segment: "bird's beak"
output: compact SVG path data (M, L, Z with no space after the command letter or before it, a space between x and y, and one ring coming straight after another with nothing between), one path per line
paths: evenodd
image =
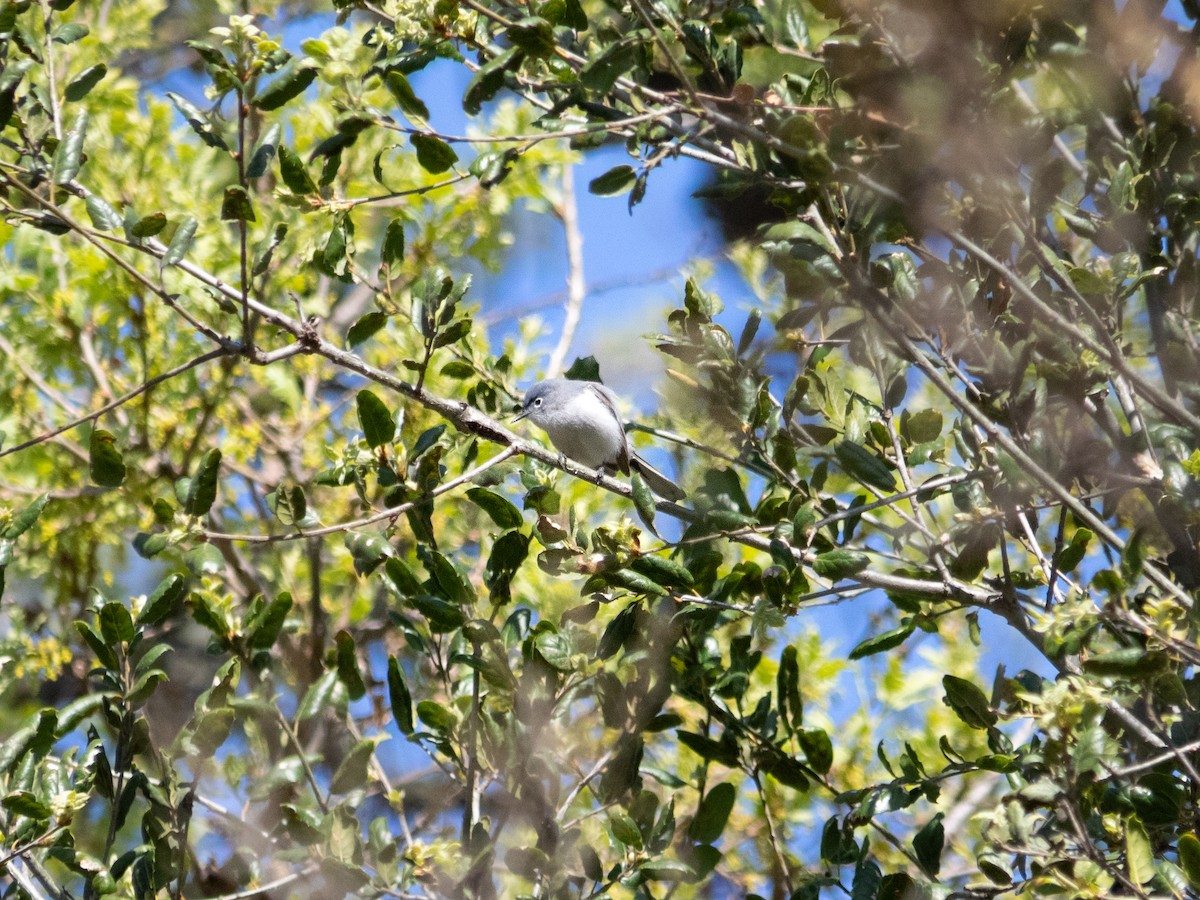
M528 415L528 410L522 410L514 416L510 421L514 423L524 418Z

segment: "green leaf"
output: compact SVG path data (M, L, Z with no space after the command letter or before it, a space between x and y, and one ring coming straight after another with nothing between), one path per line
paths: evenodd
M647 555L634 558L629 565L634 571L649 578L658 585L686 590L692 588L694 583L690 571L684 566L668 558L655 555Z
M1057 567L1060 573L1069 573L1075 569L1083 559L1087 552L1088 547L1093 535L1089 529L1080 528L1075 531L1069 544L1061 549L1056 560Z
M121 643L127 643L133 639L135 632L133 621L129 611L121 602L108 602L101 609L99 615L99 621L102 637L110 647Z
M577 668L573 660L573 646L571 641L566 635L551 631L544 631L537 635L534 642L541 657L553 668L561 672L572 672Z
M116 438L109 432L95 427L91 434L89 445L90 467L90 479L97 485L103 487L118 487L123 483L126 475L126 467L121 453L117 446Z
M389 409L377 395L368 389L358 391L356 401L358 418L368 445L372 449L388 444L394 439L396 427L394 419Z
M190 483L184 505L185 512L191 516L202 516L208 513L216 499L219 469L222 455L220 450L215 448L206 452L199 462L196 472Z
M852 550L838 549L819 554L815 558L813 564L813 570L819 576L835 581L851 577L869 566L871 561L868 556L861 552Z
M16 772L16 766L28 752L36 760L42 760L50 751L56 739L58 726L58 715L53 708L43 708L38 712L36 721L25 720L0 747L0 772L9 773L10 779Z
M812 769L820 774L826 774L832 766L834 752L832 743L826 731L820 728L816 728L797 732L797 737L801 748L804 752L808 764Z
M1126 855L1129 877L1136 884L1145 885L1155 877L1153 849L1145 827L1136 815L1132 815L1125 819L1125 835Z
M338 677L346 687L349 699L353 701L365 696L366 688L359 669L354 639L347 630L340 630L335 637L336 647L336 662Z
M540 59L547 58L553 54L556 46L551 22L539 16L527 16L515 22L507 28L506 33L512 45L518 47L530 57Z
M472 603L476 600L475 592L469 581L459 570L452 561L437 551L425 546L419 546L418 555L430 574L432 583L440 592L443 597L461 606Z
M987 697L980 688L970 681L948 674L943 677L943 686L946 692L944 701L958 716L968 726L979 729L986 729L996 724L998 716L990 707Z
M659 536L654 524L656 509L654 495L639 472L632 470L630 479L631 489L631 494L636 512L641 520L652 534Z
M849 655L849 660L856 660L892 649L902 643L913 633L915 626L910 623L896 628L877 636L868 638L861 642L852 649Z
M394 555L395 551L383 536L376 534L368 534L357 532L350 532L345 535L344 544L351 553L356 573L362 576L370 575L387 557Z
M377 742L372 738L367 738L357 742L346 755L336 771L330 784L331 793L342 794L366 787L369 763Z
M242 185L232 185L225 188L221 211L221 221L233 221L254 222L256 219L251 199L247 190Z
M611 810L608 814L609 826L614 838L623 845L637 849L641 849L643 845L643 840L641 832L634 820L627 814L618 810Z
M479 114L483 103L491 100L504 84L505 71L509 68L519 66L524 57L523 51L517 47L511 47L480 67L465 89L462 104L464 111L473 116Z
M411 141L416 151L418 162L424 170L432 174L440 174L450 169L458 160L457 154L449 144L434 136L417 134L411 137Z
M580 70L579 81L587 89L599 94L604 94L612 90L618 78L630 69L637 60L639 45L630 41L624 41L610 46L595 59L590 61Z
M31 528L48 504L50 499L48 494L41 494L31 503L26 506L20 513L13 517L8 526L2 533L3 538L14 541Z
M66 184L73 180L80 170L83 160L83 145L88 123L88 115L84 109L77 114L73 124L57 147L53 162L52 177L55 184Z
M171 575L162 581L148 598L137 618L137 625L155 625L169 617L176 609L186 593L186 582L180 575Z
M318 66L317 61L310 59L292 59L265 85L261 88L251 100L251 104L261 110L270 111L278 109L302 93L316 79Z
M944 845L944 828L942 824L943 814L939 812L928 822L923 826L913 838L913 847L918 861L927 874L932 878L937 878L940 867L941 856Z
M289 146L281 145L278 151L281 177L286 187L293 193L298 195L315 194L318 189L316 184L311 177L302 159Z
M337 671L331 670L322 674L306 691L296 711L296 720L301 722L309 719L323 711L341 707L345 701L345 688L339 679Z
M157 212L127 223L130 238L139 242L145 238L152 237L162 232L168 224L167 216L161 212Z
M498 527L506 529L519 527L523 522L522 514L515 505L501 495L485 488L479 487L473 487L466 492L468 499L483 510Z
M739 758L736 746L723 741L717 741L705 736L681 730L677 730L676 735L680 742L698 755L707 760L717 762L729 768L736 768L739 764Z
M276 156L282 131L280 124L275 122L259 140L252 154L246 169L246 178L251 179L261 178L268 171L272 159Z
M95 630L91 625L81 620L76 620L75 625L77 630L84 639L102 666L111 670L118 668L118 661L114 650Z
M67 86L64 93L67 101L74 102L84 99L87 95L107 74L107 65L100 63L88 67L81 71Z
M1158 674L1166 668L1169 662L1167 655L1160 651L1148 651L1143 648L1131 647L1120 650L1112 651L1088 657L1082 664L1085 672L1107 677L1144 678Z
M888 492L893 492L896 488L895 478L888 464L860 444L849 441L843 441L835 447L835 454L842 467L852 476L862 482Z
M123 218L117 211L102 198L95 194L89 194L86 199L85 204L89 217L94 227L102 231L111 231L123 225Z
M1194 832L1189 831L1181 835L1178 842L1178 859L1190 886L1195 889L1200 888L1200 841Z
M402 262L405 250L404 222L399 216L391 220L386 228L381 250L381 262L390 266Z
M799 688L798 650L794 645L788 645L782 652L776 679L776 701L780 720L790 731L801 727L803 719L803 703Z
M293 605L293 598L289 592L280 592L273 600L263 606L246 624L246 644L250 649L265 650L273 647Z
M388 673L387 680L390 704L397 727L404 735L412 736L414 729L412 699L402 670L396 657L391 655L388 664Z
M285 525L298 525L304 521L308 512L307 502L303 488L292 480L285 480L273 493L271 507L276 516Z
M408 80L403 73L393 70L388 72L384 78L384 83L405 115L414 120L418 124L423 126L429 118L429 111L427 107L414 92Z
M224 140L215 130L201 111L183 97L173 92L167 92L166 95L183 117L188 124L204 143L210 147L227 151L230 149Z
M601 196L611 196L621 194L629 190L637 180L637 174L631 166L622 164L613 168L589 182L588 189L590 193Z
M79 23L68 23L59 26L53 31L51 37L53 41L61 44L68 45L76 42L89 34L90 30L86 25Z
M723 782L710 789L701 802L688 830L688 835L693 841L710 844L719 839L726 825L736 799L736 790L731 782Z
M287 224L277 224L274 229L271 237L257 254L251 270L252 277L259 277L268 270L275 250L287 235L288 229Z
M417 713L419 718L425 725L438 732L447 733L453 730L458 722L457 716L448 708L434 701L426 700L418 702Z
M430 630L436 633L447 633L463 626L466 619L461 607L439 597L427 594L420 593L411 595L408 599L412 606L429 621Z
M940 411L933 409L927 409L910 416L905 412L901 418L901 431L912 443L923 443L935 440L940 436L943 425L943 416Z
M177 227L164 255L161 262L162 267L174 265L182 260L192 245L198 226L197 220L193 217L189 216Z
M15 815L24 816L39 821L44 821L49 819L52 813L50 808L36 797L32 792L25 790L19 790L6 795L0 803L4 808Z
M213 544L205 543L196 547L184 554L184 562L195 576L214 575L222 571L224 567L224 558L219 550Z

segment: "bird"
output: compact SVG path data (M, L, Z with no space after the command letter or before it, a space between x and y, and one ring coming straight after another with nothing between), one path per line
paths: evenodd
M514 422L527 417L546 432L556 449L565 456L587 467L609 472L618 471L627 475L632 471L638 472L652 491L668 501L677 502L686 496L683 490L643 459L630 447L617 406L617 399L611 390L599 383L561 378L541 380L528 389Z

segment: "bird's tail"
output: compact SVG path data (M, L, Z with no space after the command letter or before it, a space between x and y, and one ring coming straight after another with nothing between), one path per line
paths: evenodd
M685 492L664 475L636 454L631 454L630 467L639 473L652 491L664 499L674 502L678 502L686 497Z

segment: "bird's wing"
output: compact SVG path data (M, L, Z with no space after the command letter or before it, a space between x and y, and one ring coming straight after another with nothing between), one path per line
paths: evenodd
M617 399L611 390L601 384L590 382L587 386L611 412L621 431L621 444L616 463L617 469L623 474L630 474L630 451L628 441L624 431L623 421L617 407Z

